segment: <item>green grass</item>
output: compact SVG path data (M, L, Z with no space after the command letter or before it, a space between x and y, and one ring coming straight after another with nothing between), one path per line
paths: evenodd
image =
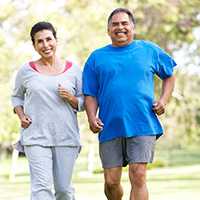
M199 151L195 150L187 151L174 150L172 151L158 151L155 158L155 163L149 167L147 181L148 179L148 185L150 196L150 200L178 200L199 199L200 195L200 160ZM16 175L14 181L9 181L9 175L11 167L11 159L4 159L0 164L0 200L29 200L29 187L30 187L27 161L24 157L20 157L17 162L17 168L15 169ZM106 200L103 191L103 173L97 173L89 174L87 171L87 160L85 152L83 151L77 160L73 178L73 182L76 192L77 200ZM130 186L127 173L127 168L125 168L123 172L122 184L124 188L124 200L128 200L129 198ZM101 172L100 162L96 154L95 165L94 170L97 172ZM159 166L161 168L154 168Z
M156 151L155 158L155 165L156 167L156 161L159 167L159 165L164 166L178 166L200 164L200 148L198 147L194 148L186 149L159 149Z
M157 169L153 169L148 171L148 185L150 196L150 200L179 200L198 199L200 195L200 165L195 165L193 166L180 167L176 167ZM106 200L103 193L103 174L97 174L89 175L85 173L76 172L73 181L76 192L77 200ZM0 200L29 200L29 175L24 175L18 174L14 182L10 182L6 176L0 176ZM124 187L124 200L128 200L129 193L130 189L130 185L128 181L127 171L123 171L123 176L122 183Z

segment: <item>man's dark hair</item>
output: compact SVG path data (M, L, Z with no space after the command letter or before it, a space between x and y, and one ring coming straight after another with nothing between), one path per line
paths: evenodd
M42 30L50 30L53 34L56 39L57 39L56 34L56 33L55 29L51 23L42 21L43 22L39 22L33 25L33 27L31 29L30 34L33 45L35 44L35 42L34 37L36 33Z
M129 17L129 18L133 24L135 24L135 20L132 13L127 9L125 8L118 8L114 10L113 10L108 18L108 26L113 16L118 13L126 13Z

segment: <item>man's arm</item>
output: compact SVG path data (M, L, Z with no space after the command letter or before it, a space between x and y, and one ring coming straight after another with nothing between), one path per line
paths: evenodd
M165 111L165 107L169 100L172 94L174 88L175 82L175 78L176 77L172 76L170 77L169 77L163 80L162 87L162 92L159 100L155 102L154 101L153 108L154 112L158 115L160 115L164 113Z
M103 129L103 124L101 120L100 119L96 117L98 106L98 104L96 98L91 96L85 96L85 107L87 115L90 128L93 133L96 133Z

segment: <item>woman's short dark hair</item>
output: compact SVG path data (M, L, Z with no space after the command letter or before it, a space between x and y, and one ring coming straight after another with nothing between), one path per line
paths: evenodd
M130 13L132 12L125 8L118 8L114 10L113 10L108 18L108 26L113 16L118 13L126 13L129 17L129 18L133 24L135 24L135 20L132 13Z
M53 34L56 39L57 39L56 35L56 31L52 24L51 23L42 21L43 22L39 22L33 25L30 32L31 39L33 44L35 44L35 42L34 37L36 33L42 30L50 30Z

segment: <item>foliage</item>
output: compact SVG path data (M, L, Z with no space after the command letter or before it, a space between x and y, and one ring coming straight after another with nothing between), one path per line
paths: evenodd
M58 34L59 50L62 56L73 60L82 66L86 58L93 49L104 45L110 42L107 33L106 21L109 14L115 7L126 7L133 11L136 21L136 38L139 38L152 40L173 54L175 50L181 49L183 45L195 44L196 40L193 30L199 27L200 5L200 0L115 0L98 0L94 1L84 0L71 0L67 1L51 0L37 0L33 1L23 0L5 0L0 3L0 86L0 144L3 146L12 143L18 137L19 125L17 118L13 113L10 103L10 98L14 71L15 72L25 61L36 58L29 36L29 31L32 25L39 21L49 21L53 23L57 29ZM200 122L198 92L199 77L194 75L192 76L178 72L177 79L176 93L181 95L181 99L174 97L168 108L167 116L162 119L166 128L166 138L181 146L187 143L199 142L200 138L199 126ZM85 116L81 115L80 120L84 125L83 129L87 131L85 127ZM170 139L175 136L179 140ZM193 64L193 59L188 61ZM198 51L198 47L194 50Z
M166 116L165 121L166 130L168 135L171 139L172 144L175 143L180 145L180 147L186 145L198 145L200 141L200 105L199 92L200 76L192 75L188 75L184 73L177 74L178 79L176 81L176 88L174 94L174 98L169 107L169 111ZM174 135L177 141L173 141Z

